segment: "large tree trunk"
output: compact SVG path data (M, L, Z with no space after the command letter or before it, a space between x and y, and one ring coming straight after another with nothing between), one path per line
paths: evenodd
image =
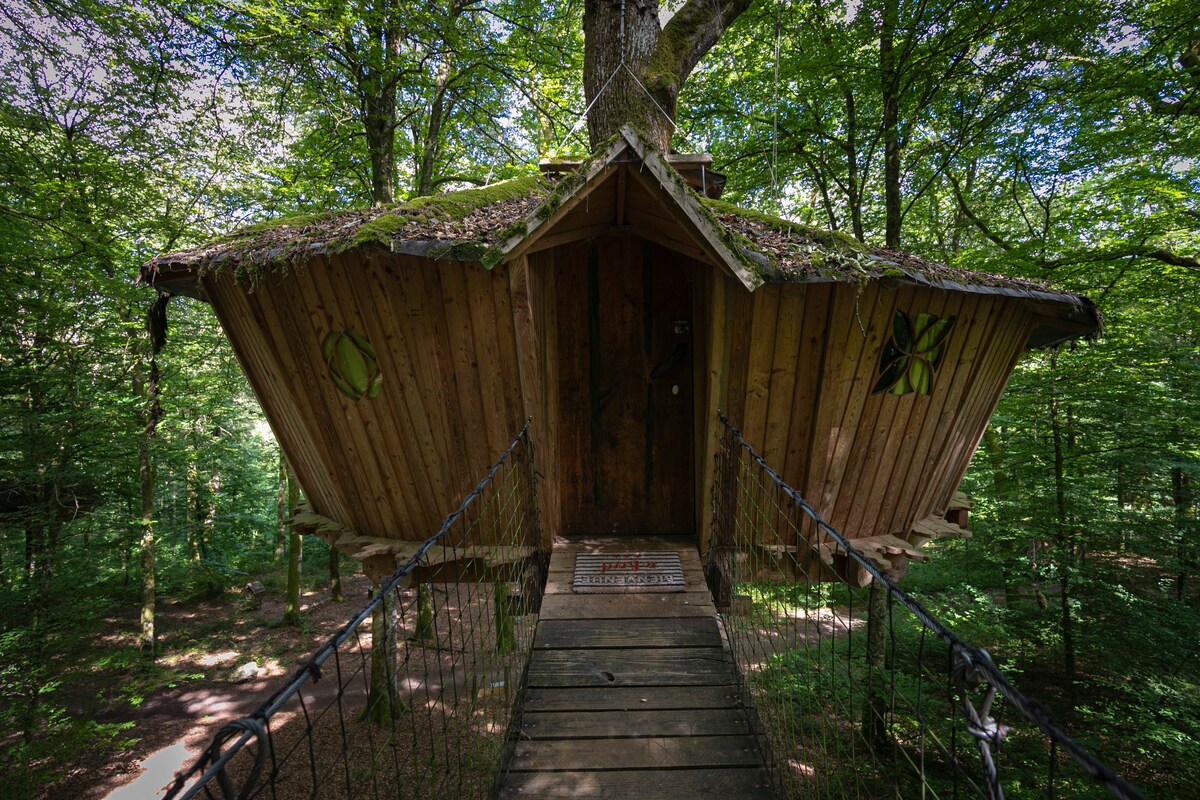
M669 152L680 89L702 56L716 43L728 24L750 5L751 0L689 0L661 29L658 14L658 3L639 0L586 0L584 15L585 48L584 87L588 107L588 126L591 148L596 149L625 125L630 125L664 152Z
M396 100L394 90L385 90L375 94L368 94L363 97L362 118L371 166L371 201L377 205L394 203L394 181L396 109Z

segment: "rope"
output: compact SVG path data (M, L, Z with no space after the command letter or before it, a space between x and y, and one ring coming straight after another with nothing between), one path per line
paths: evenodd
M673 134L681 136L687 145L694 147L694 143L679 128L676 122L656 99L629 65L626 58L625 31L625 0L620 0L619 45L619 62L595 96L574 122L556 149L556 153L561 152L567 140L579 131L586 122L588 115L599 99L603 96L622 69L626 71L671 127ZM777 40L776 47L776 78L778 81L778 59L779 45Z
M738 446L770 479L781 492L813 521L820 532L829 537L875 580L880 581L894 599L898 601L928 629L949 646L957 662L951 672L961 676L960 685L964 687L974 680L989 685L990 696L986 696L982 715L970 704L962 690L963 710L968 718L968 729L980 744L989 783L999 791L999 778L993 776L995 766L991 759L990 744L998 744L1003 735L988 715L992 700L997 692L1025 717L1035 724L1057 747L1061 747L1093 780L1104 785L1119 800L1146 800L1138 790L1117 776L1102 762L1079 746L1054 724L1044 710L1013 687L993 663L986 652L963 641L916 600L911 597L849 543L844 536L826 522L798 492L786 483L752 448L721 411L718 417ZM995 794L993 800L1001 800L1002 794Z
M339 685L335 699L339 704L346 688L340 663L341 647L347 640L359 634L359 627L426 558L430 550L440 542L491 484L519 446L532 446L528 433L531 423L527 420L520 432L453 513L446 517L438 531L422 543L413 556L386 579L359 612L329 638L323 646L298 666L292 677L248 716L227 724L220 729L204 753L186 770L177 775L165 796L165 800L194 797L202 790L211 796L213 780L226 798L244 797L257 784L269 757L274 765L275 758L267 723L283 706L299 694L305 683L321 681L323 666L332 656ZM235 787L226 772L228 761L253 740L258 744L250 770L240 787ZM531 535L536 536L539 529L535 518ZM304 738L311 750L313 740L307 733ZM185 784L194 777L194 782L185 794ZM526 501L535 501L536 497L531 491ZM313 720L308 719L308 733L312 731ZM313 774L314 792L319 777ZM315 770L316 760L310 756L310 763ZM290 753L284 753L281 761L286 761ZM304 706L304 716L308 718L308 708ZM373 735L368 724L367 736Z

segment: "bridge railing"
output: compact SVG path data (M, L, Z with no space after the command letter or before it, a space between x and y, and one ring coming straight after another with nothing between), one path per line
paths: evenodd
M709 578L737 664L744 696L773 755L772 770L782 795L800 798L1037 798L1141 797L1140 793L1065 735L1038 704L1014 689L985 651L965 643L885 574L887 555L867 556L827 523L753 451L740 434L724 417L714 496L713 545L705 557Z
M165 797L186 800L193 797L434 798L488 797L509 753L519 711L517 703L529 658L548 562L539 531L531 442L526 428L434 536L415 547L411 558L385 582L363 608L305 662L288 681L252 714L222 727L198 761L176 779Z

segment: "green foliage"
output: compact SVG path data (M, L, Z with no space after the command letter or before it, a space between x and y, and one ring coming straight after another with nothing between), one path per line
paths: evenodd
M460 219L479 203L532 183L529 161L579 145L582 4L285 0L148 4L85 0L70 6L23 0L0 9L0 766L6 792L32 796L81 748L102 754L124 746L123 731L68 712L84 672L128 674L125 708L166 678L135 655L132 627L105 619L138 605L139 443L151 447L158 593L169 598L214 597L271 566L276 525L277 449L209 309L172 299L170 344L158 359L162 412L155 441L147 443L135 377L149 374L143 318L152 297L132 281L142 261L274 214L300 226L374 198L372 152L393 148L392 190L408 198L525 175L509 185L420 200L359 230L357 243L385 242L413 210L432 219ZM913 566L907 585L966 638L981 645L1124 774L1162 796L1183 796L1198 783L1200 541L1195 487L1200 479L1200 116L1194 3L1175 0L1050 5L1021 0L1001 3L758 3L738 18L683 88L680 141L711 152L729 179L729 198L761 207L775 226L812 225L816 242L850 254L887 231L891 189L899 192L902 242L919 253L972 269L1049 279L1098 301L1108 320L1104 339L1021 363L963 487L979 500L971 518L975 539L936 544L933 563ZM842 592L755 589L755 609L810 608L850 601ZM822 672L816 662L782 664L771 673L800 697ZM112 624L119 639L107 657L79 662L78 642ZM323 580L325 547L316 542L302 579ZM886 174L883 151L898 146L899 176ZM396 113L371 113L366 101L390 100ZM886 59L880 49L886 21L895 47ZM227 637L233 628L221 620L204 636ZM274 592L283 589L278 571L261 578ZM546 210L573 189L567 178Z

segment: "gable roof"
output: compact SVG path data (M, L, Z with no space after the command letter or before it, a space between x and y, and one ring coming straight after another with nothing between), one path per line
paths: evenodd
M1029 341L1030 347L1041 347L1100 331L1103 319L1090 299L1054 289L1041 282L956 268L904 252L866 246L841 233L816 229L697 195L663 155L627 126L577 169L560 177L528 176L483 187L456 191L392 206L303 215L243 228L192 250L159 256L142 266L142 279L168 292L200 297L198 280L205 272L228 268L252 280L269 267L352 250L384 251L427 258L477 262L489 267L534 251L607 233L628 233L664 244L723 270L751 291L764 284L869 281L911 283L950 291L1010 296L1055 307Z

